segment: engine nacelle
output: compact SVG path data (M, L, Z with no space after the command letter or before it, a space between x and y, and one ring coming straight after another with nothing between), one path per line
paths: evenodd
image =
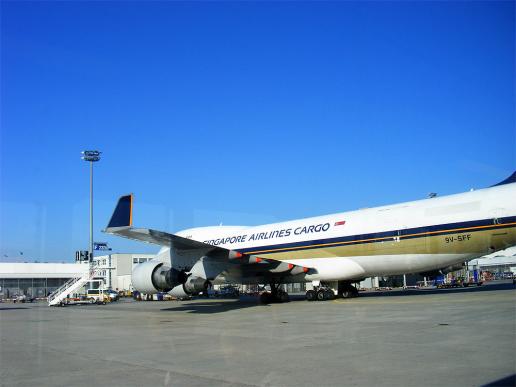
M201 277L189 276L186 280L186 282L181 285L176 286L169 292L172 296L179 297L184 297L198 294L201 292L206 292L210 285L209 281Z
M187 293L194 294L198 294L198 293L207 291L208 287L209 287L210 283L209 281L201 277L199 277L189 276L183 286L184 288Z
M170 291L167 293L175 297L180 298L190 296L190 294L186 293L184 289L183 285L179 285L175 287Z
M146 294L150 294L160 292L167 292L186 281L186 275L182 272L164 265L164 262L154 261L147 261L147 262L139 264L133 269L132 276L132 284L135 289Z

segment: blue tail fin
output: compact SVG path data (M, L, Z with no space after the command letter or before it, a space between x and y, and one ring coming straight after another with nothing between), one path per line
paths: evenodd
M129 194L121 197L120 198L109 222L107 228L122 227L132 227L132 209L133 195Z
M513 174L504 180L492 186L493 187L507 184L514 183L516 182L516 170Z

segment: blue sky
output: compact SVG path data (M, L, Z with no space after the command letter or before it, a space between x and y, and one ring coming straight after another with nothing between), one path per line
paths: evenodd
M100 231L105 225L120 194L135 193L135 225L170 231L213 224L259 224L422 198L429 192L448 194L488 186L502 180L516 169L515 88L515 2L285 2L281 3L227 2L1 2L0 167L0 260L71 261L75 250L88 248L88 165L80 159L80 151L91 148L103 151L103 158L95 167L95 240L109 242L115 252L155 252L155 247L103 235Z

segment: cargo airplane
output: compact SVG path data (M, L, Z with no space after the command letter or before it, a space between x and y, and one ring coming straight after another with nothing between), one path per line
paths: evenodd
M308 300L325 300L338 296L346 298L357 296L358 292L354 284L368 277L419 273L430 276L456 268L466 261L516 245L516 171L507 179L491 187L458 194L297 220L251 227L241 226L220 226L191 228L174 234L145 228L135 228L132 224L133 194L121 197L104 232L162 246L156 259L137 265L132 272L132 285L143 293L169 292L177 296L194 295L206 291L210 285L224 282L270 284L271 291L261 295L264 302L288 301L288 295L280 285L285 283L311 282L313 286L306 294Z

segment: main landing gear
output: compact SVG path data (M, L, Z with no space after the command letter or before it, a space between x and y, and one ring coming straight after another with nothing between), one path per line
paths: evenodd
M349 282L344 282L339 281L338 286L338 294L343 298L353 298L358 297L359 294L358 289Z
M290 300L288 293L282 289L281 289L279 284L272 283L270 284L271 292L265 292L260 295L260 303L264 304L275 303L280 303L289 302Z
M309 301L322 301L331 300L335 298L335 295L333 290L327 287L321 286L317 287L316 287L312 290L308 290L306 293L306 299Z
M344 298L351 298L358 297L358 289L349 282L339 281L337 286L331 286L326 284L321 284L306 292L306 299L309 301L321 301L332 300L336 298L335 293L335 287L337 288L337 296Z

